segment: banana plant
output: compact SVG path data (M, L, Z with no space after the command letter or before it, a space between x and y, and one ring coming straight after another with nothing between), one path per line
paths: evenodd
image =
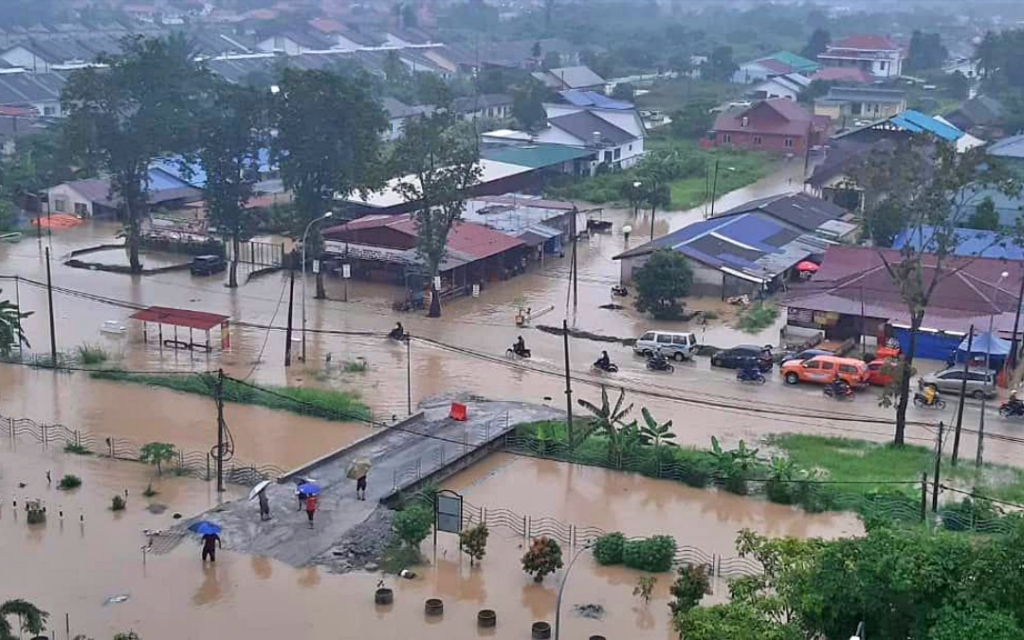
M23 345L30 346L22 327L22 320L32 315L32 312L19 313L18 307L8 300L0 300L0 354L6 357L10 356L12 348L16 345Z
M640 435L646 445L654 444L653 445L657 451L662 445L669 446L679 446L672 440L677 436L671 430L673 422L672 419L660 425L653 417L647 408L645 407L640 410L645 424L640 427Z
M609 455L622 452L623 434L618 427L625 426L624 419L631 411L634 405L623 406L625 402L625 390L621 390L618 398L614 405L610 403L606 387L601 386L601 405L598 406L582 398L578 400L579 405L588 411L593 415L576 441L581 442L594 433L601 432L609 441ZM570 443L572 447L576 443Z
M797 469L796 464L790 459L778 456L772 456L768 470L769 478L774 481L789 481L793 479Z

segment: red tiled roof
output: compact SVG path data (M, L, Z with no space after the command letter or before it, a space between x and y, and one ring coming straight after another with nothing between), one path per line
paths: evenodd
M473 222L458 221L453 225L448 236L447 249L469 255L477 259L483 259L525 244L521 240ZM416 221L410 214L399 214L397 215L375 215L367 216L345 224L324 230L323 234L327 237L345 231L351 231L381 227L387 227L412 237L416 236Z
M899 48L888 36L875 34L854 34L839 39L830 44L829 48L840 49L879 50L898 50Z
M869 83L873 79L861 69L854 67L824 67L814 74L810 80L855 82L862 83Z
M347 30L345 26L339 21L327 18L319 17L309 21L310 25L321 32L326 34L339 33Z
M787 74L793 72L793 68L788 64L773 58L765 58L756 60L756 63L769 70L780 74Z

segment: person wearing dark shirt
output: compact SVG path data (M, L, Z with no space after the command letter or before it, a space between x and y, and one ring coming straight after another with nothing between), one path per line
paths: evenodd
M205 562L209 557L210 562L215 562L216 546L222 547L222 543L219 535L211 533L203 535L203 539L202 560Z

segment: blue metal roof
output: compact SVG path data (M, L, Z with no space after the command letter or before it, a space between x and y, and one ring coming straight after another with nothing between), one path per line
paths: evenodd
M970 229L958 229L957 234L957 245L954 250L955 255L965 256L1019 260L1024 260L1024 249L1013 243L1012 239L1006 238L999 238L995 232ZM918 230L905 230L898 235L891 248L899 249L909 244L916 249L929 249L934 231L933 227L926 226Z
M964 135L964 132L953 126L942 122L915 110L906 110L892 117L889 121L904 129L915 133L928 132L950 142L955 141Z
M585 90L566 90L559 93L566 101L575 106L586 107L591 106L599 108L619 110L631 110L635 108L633 104L628 102L612 99L603 94L597 92Z
M191 175L186 175L179 157L155 159L150 166L150 170L157 169L164 173L174 177L187 184L178 186L192 186L199 189L204 189L207 181L207 175L201 163L197 161L188 164L188 168ZM259 149L257 160L259 173L265 173L271 170L270 161L270 149Z

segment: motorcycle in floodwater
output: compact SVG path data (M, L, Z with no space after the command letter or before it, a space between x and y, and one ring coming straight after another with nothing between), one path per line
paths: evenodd
M830 384L825 386L823 392L826 397L833 398L839 400L854 400L854 392L851 386L844 384L837 387L835 384Z
M1024 417L1024 402L1018 400L1014 401L1012 400L1002 404L999 409L1000 416L1005 418L1014 417Z
M532 353L530 349L526 348L521 349L514 345L506 350L506 358L513 358L517 357L519 358L528 359L532 357Z
M931 402L929 402L924 394L920 392L915 392L913 402L916 407L927 407L931 408L944 409L946 405L945 401L936 393L932 398Z
M616 373L620 370L617 365L609 362L607 365L603 365L598 361L593 364L593 369L607 373Z
M671 373L674 372L674 366L667 361L664 357L651 356L647 361L646 365L648 370L655 371L659 371Z
M762 385L766 382L766 379L762 372L758 369L754 368L755 369L738 369L736 379L741 382L751 382Z

